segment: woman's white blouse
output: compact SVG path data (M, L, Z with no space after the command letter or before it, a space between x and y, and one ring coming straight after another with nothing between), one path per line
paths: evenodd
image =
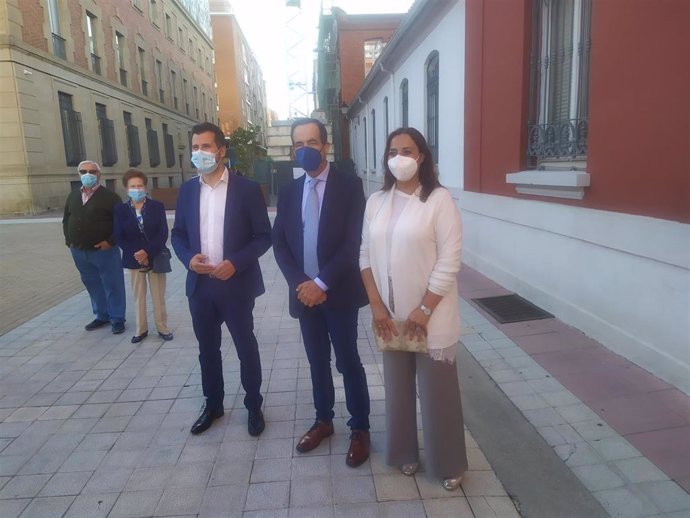
M410 313L419 306L427 289L443 298L434 311L427 326L427 343L432 357L434 349L443 349L453 345L460 339L460 320L456 277L461 265L461 221L459 211L449 192L443 188L436 188L424 203L416 192L409 200L400 214L391 234L387 237L393 204L394 190L376 192L368 199L365 212L360 253L360 270L370 268L382 299L390 311L388 280L389 274L392 281L395 312L391 312L393 319L406 320Z

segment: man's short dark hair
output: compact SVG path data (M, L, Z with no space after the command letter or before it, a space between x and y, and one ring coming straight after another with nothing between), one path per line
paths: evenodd
M196 135L208 132L212 132L215 137L215 142L218 148L225 147L226 143L225 136L223 132L219 127L212 123L208 122L203 122L192 127L192 134Z
M328 135L326 127L320 120L313 118L299 118L294 120L291 126L291 140L294 145L294 131L296 127L303 125L310 124L314 124L318 126L321 142L322 144L326 144L328 141Z

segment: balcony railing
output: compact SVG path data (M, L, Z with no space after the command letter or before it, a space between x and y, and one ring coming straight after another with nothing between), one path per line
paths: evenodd
M125 69L121 68L119 70L119 77L121 85L125 86L126 88L127 84L127 72Z
M101 58L97 55L92 53L90 56L91 56L91 60L92 70L95 74L101 75Z
M162 103L166 102L165 101L165 93L163 89L159 89L158 91L159 97L159 101Z
M579 157L585 157L587 153L588 125L587 119L571 119L548 124L530 125L528 129L528 155L539 159L573 159Z
M60 36L53 33L52 36L53 48L53 52L55 56L62 59L66 59L66 40Z
M142 93L144 96L148 96L148 86L147 81L142 79L141 83Z

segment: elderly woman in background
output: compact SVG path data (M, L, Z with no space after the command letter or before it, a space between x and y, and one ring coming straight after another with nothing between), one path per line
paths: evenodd
M168 236L168 228L165 211L163 204L148 197L146 192L147 178L143 172L131 168L123 176L122 182L127 191L128 200L116 206L114 214L114 232L116 243L122 250L122 261L124 268L130 269L132 289L137 306L136 331L130 342L138 343L148 336L146 301L147 279L150 286L151 296L153 304L155 324L159 335L162 339L168 341L174 338L167 325L167 315L165 298L166 274L153 272L154 258L165 249Z
M449 192L440 185L431 153L423 135L414 128L400 128L388 135L383 162L384 187L369 198L366 206L360 256L360 267L372 310L374 332L386 341L402 332L407 340L426 341L427 352L384 351L383 359L386 400L386 460L389 465L400 467L404 474L412 476L420 463L417 433L415 374L418 378L424 440L426 471L442 480L446 490L454 490L459 486L467 467L461 399L455 360L456 345L460 337L460 322L456 276L461 264L461 225L459 212Z

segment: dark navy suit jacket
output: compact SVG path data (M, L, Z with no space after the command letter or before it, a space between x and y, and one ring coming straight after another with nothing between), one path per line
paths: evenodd
M147 198L142 209L145 236L140 232L135 213L129 201L115 206L114 211L114 236L116 244L122 249L122 262L124 268L133 269L142 268L134 257L134 253L142 249L146 251L149 257L149 263L164 248L168 238L168 228L164 206L161 202Z
M320 212L317 251L319 266L319 277L328 287L325 308L357 308L368 304L359 269L359 254L365 201L361 179L353 174L339 172L331 164ZM289 306L291 316L298 318L306 308L296 297L296 286L310 278L304 273L302 203L305 174L284 187L278 198L277 213L272 232L274 253L278 264L289 285Z
M271 246L271 228L263 195L258 184L244 177L229 174L224 224L224 247L223 258L231 261L237 271L232 277L222 284L227 291L229 296L254 298L264 293L265 289L258 260ZM186 283L186 293L188 297L194 294L199 274L189 270L189 264L193 256L201 252L200 231L200 187L199 178L195 177L181 185L178 197L174 224L171 234L171 241L176 254L188 271Z

